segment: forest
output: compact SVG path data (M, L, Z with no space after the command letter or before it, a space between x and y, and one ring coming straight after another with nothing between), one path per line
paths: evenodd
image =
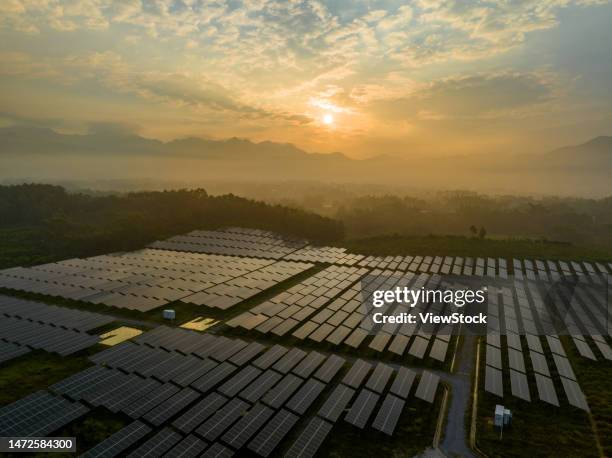
M60 186L35 184L0 186L0 268L18 264L42 262L74 256L85 256L140 248L154 241L198 229L212 229L227 226L242 226L269 230L322 243L330 243L341 240L344 234L342 224L329 218L302 210L250 200L232 195L210 196L202 189L155 192L136 192L118 195L94 196L82 193L70 193Z
M344 187L340 189L333 185L306 186L301 184L233 188L243 197L211 187L217 194L200 188L169 191L95 192L46 184L0 185L0 268L54 261L59 259L138 249L154 241L195 230L237 226L258 228L307 239L316 244L343 246L354 252L378 255L417 255L478 256L603 260L612 259L612 198L588 199L547 197L491 196L465 191L452 191L421 194L370 188Z

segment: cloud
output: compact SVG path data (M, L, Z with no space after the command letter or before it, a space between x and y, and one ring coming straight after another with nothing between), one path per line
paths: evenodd
M443 78L420 86L404 97L382 97L375 100L366 107L382 117L391 120L412 120L431 121L451 119L485 119L500 116L505 116L549 102L554 95L555 87L550 75L538 73L501 72L497 73Z

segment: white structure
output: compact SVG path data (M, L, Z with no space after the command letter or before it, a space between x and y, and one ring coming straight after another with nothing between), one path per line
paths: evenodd
M167 309L163 311L163 315L164 319L170 320L174 320L175 318L175 310L171 309Z
M494 426L501 428L506 427L510 425L512 420L512 414L510 410L503 407L503 405L496 405L495 409L494 420Z

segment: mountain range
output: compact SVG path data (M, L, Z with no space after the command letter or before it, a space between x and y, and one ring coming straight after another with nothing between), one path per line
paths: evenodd
M378 183L410 183L414 185L451 188L468 187L507 192L519 185L529 190L560 193L569 184L577 192L591 194L590 189L597 189L596 193L612 194L609 178L612 172L612 136L601 136L584 143L538 154L516 154L512 155L478 154L463 156L433 157L418 155L405 158L383 155L361 160L352 159L341 153L323 154L309 153L291 144L266 141L258 143L239 138L215 140L190 137L164 142L124 132L102 132L80 135L59 133L51 129L27 127L0 127L0 176L12 178L19 176L62 176L69 172L94 177L152 177L196 179L263 180L324 180ZM588 187L582 182L589 180Z

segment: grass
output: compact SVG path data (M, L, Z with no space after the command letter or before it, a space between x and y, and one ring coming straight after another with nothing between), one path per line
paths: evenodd
M81 353L77 356L62 357L56 354L38 350L9 361L0 366L0 406L4 406L39 390L44 389L63 379L92 365L86 355L100 349L96 346L88 354Z
M538 400L536 388L531 376L528 375L532 402L528 403L510 395L509 376L505 370L503 379L506 396L502 399L484 391L485 363L485 345L481 345L480 352L477 422L476 438L478 447L489 457L524 457L527 451L531 457L548 457L553 456L576 457L595 457L599 456L594 435L587 414L581 410L568 405L563 393L555 383L556 392L560 397L561 407L556 407ZM512 426L504 430L501 441L499 430L493 426L493 415L496 404L502 404L513 412ZM529 358L525 358L527 373L532 375ZM509 367L506 360L504 367Z
M392 437L375 430L368 425L363 431L341 420L339 420L319 451L320 456L335 457L371 457L378 456L411 457L416 455L432 445L439 413L441 407L442 395L440 390L433 405L412 397L409 398L396 427ZM379 408L378 404L374 412Z
M390 235L348 240L343 245L351 251L367 255L392 256L399 255L417 255L479 257L493 257L510 259L515 258L534 258L568 260L601 261L612 259L612 253L608 250L574 245L569 243L524 239L481 239L458 236L411 236Z
M598 361L592 361L580 356L568 336L562 336L561 338L567 353L589 405L599 440L605 456L612 456L612 362L605 360L600 357ZM598 349L593 348L594 354L599 355Z

